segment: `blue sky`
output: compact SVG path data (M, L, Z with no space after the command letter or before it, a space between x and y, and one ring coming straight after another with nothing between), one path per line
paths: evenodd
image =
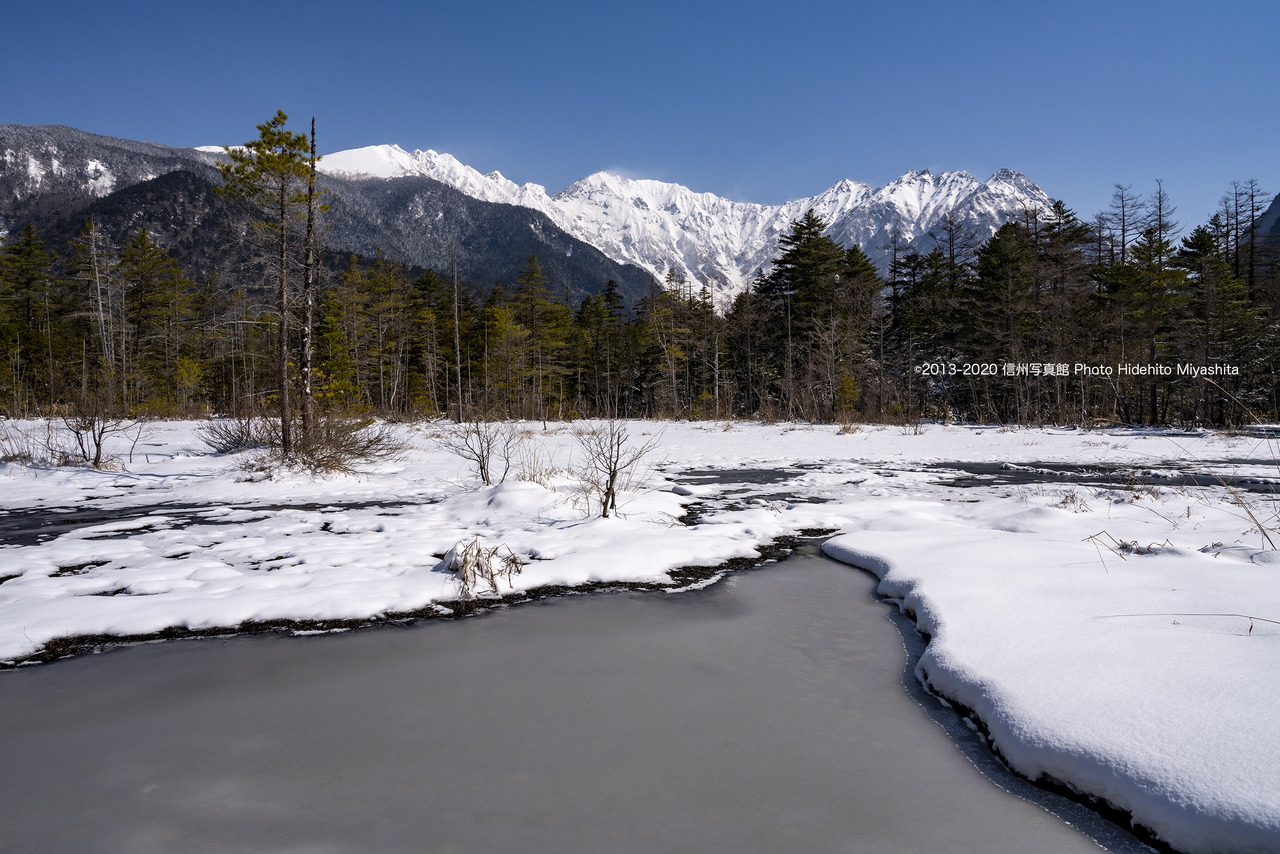
M69 125L86 131L184 146L243 142L279 107L301 128L314 113L322 152L382 143L450 152L471 166L557 189L599 169L671 181L739 200L773 203L817 193L844 177L879 186L910 169L964 169L983 179L1000 166L1020 170L1086 218L1106 206L1117 181L1147 194L1161 178L1186 227L1205 221L1232 180L1257 178L1267 190L1280 191L1280 64L1274 54L1280 7L1271 0L1161 3L1081 0L884 3L649 2L625 5L587 2L358 3L21 3L4 10L0 123Z

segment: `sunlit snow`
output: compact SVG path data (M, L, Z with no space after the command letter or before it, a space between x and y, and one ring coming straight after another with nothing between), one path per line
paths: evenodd
M323 621L427 610L457 602L460 587L440 557L464 540L509 548L524 565L502 594L514 601L533 588L617 581L667 582L673 569L756 555L763 544L803 530L837 531L825 552L880 576L879 592L911 614L930 639L919 678L980 721L995 748L1021 774L1047 777L1105 799L1182 851L1273 852L1280 835L1280 731L1272 719L1280 694L1274 675L1280 655L1280 534L1269 484L1279 481L1274 444L1264 436L1130 430L1001 429L969 426L863 427L847 433L831 426L710 422L629 424L637 441L661 435L652 468L624 494L620 518L598 519L575 471L574 426L527 424L527 446L537 450L536 482L514 479L487 488L432 438L450 425L400 426L411 448L402 459L350 477L245 473L241 456L209 454L191 422L153 424L115 471L4 465L3 523L11 536L0 555L0 658L16 662L61 636L144 635L175 626L196 629L270 620ZM36 530L22 524L78 515L88 521Z

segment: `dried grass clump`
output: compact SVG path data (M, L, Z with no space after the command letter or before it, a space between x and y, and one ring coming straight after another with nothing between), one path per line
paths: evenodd
M69 448L55 448L55 439L51 422L45 422L41 425L22 425L8 421L0 423L0 463L12 462L27 467L70 465Z
M520 573L523 565L509 547L502 545L484 548L477 537L471 541L460 541L445 554L444 563L446 568L458 576L461 598L466 599L472 598L478 590L488 595L500 596L499 582L505 580L513 590L512 577Z

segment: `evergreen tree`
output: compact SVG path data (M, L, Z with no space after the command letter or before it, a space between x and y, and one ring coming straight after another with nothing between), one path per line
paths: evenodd
M1256 370L1254 354L1259 336L1259 313L1249 302L1247 284L1232 273L1232 250L1222 221L1216 214L1207 226L1198 226L1182 242L1173 262L1187 274L1188 289L1184 312L1173 333L1179 360L1209 368L1229 365L1246 369L1245 384ZM1250 397L1241 381L1222 376L1213 383L1201 382L1187 396L1191 409L1180 413L1185 420L1223 424L1233 410L1231 398ZM1265 405L1264 400L1250 403Z
M784 301L789 302L793 326L802 332L811 328L819 316L830 315L836 304L835 293L845 259L845 252L842 246L825 235L827 224L811 209L800 219L792 222L790 232L779 239L780 255L774 260L774 269L759 292L760 296L774 306Z
M269 263L276 281L278 322L277 363L277 389L280 420L281 452L286 458L292 453L291 394L288 374L291 252L297 249L291 235L299 219L309 207L306 186L311 173L310 142L305 134L291 132L286 127L288 116L280 109L268 122L258 125L259 136L242 147L225 147L230 162L219 166L224 182L220 190L226 197L250 203L261 216L260 226L269 236L275 249Z
M149 406L169 410L177 401L173 400L179 358L188 354L192 315L192 284L184 275L177 261L157 244L146 229L140 229L122 248L116 275L122 287L120 333L122 393L126 407Z
M525 268L516 279L516 288L512 296L512 305L518 322L527 330L531 347L529 384L530 416L545 420L550 409L561 411L568 395L568 375L566 351L572 324L572 311L567 304L552 297L548 289L548 279L535 254L529 258Z
M7 408L11 415L26 415L30 407L53 403L56 392L53 319L54 311L53 259L33 226L27 224L12 242L5 246L0 262L0 309L3 313L2 328L8 355L3 371Z

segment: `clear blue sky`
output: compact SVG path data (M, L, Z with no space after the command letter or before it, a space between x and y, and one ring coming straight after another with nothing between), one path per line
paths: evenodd
M420 2L96 3L9 3L0 18L1 123L69 125L86 131L182 146L244 142L279 107L301 128L314 113L322 152L382 143L449 152L485 173L496 168L515 181L543 183L552 192L598 169L672 181L739 200L775 203L820 192L843 177L881 185L910 169L964 169L983 179L1000 166L1018 169L1087 218L1106 205L1117 181L1146 194L1162 178L1184 226L1204 221L1232 180L1257 178L1267 190L1280 191L1280 3L1264 0L1142 2L1079 0L989 0L985 2L666 2Z

